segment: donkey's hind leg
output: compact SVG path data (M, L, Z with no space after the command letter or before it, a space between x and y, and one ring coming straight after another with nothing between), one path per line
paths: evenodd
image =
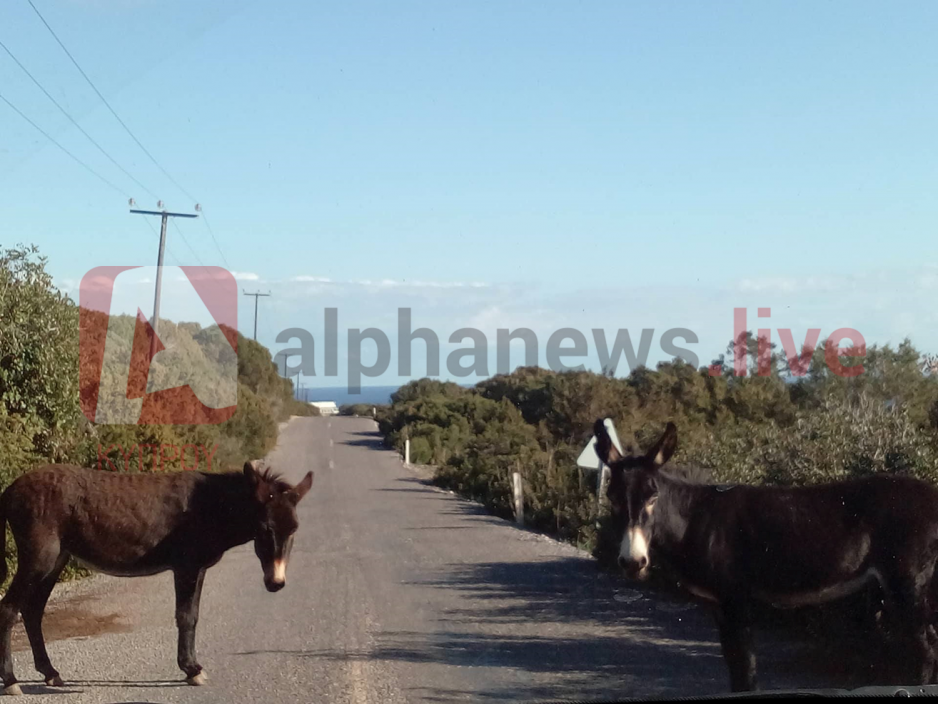
M22 606L26 602L32 587L27 571L20 566L17 570L6 593L0 602L0 674L3 684L3 693L9 695L18 695L22 693L13 671L12 647L11 640L12 630Z
M34 657L35 668L42 674L47 685L54 686L63 686L64 684L58 672L52 665L45 646L42 630L42 621L45 607L53 589L69 557L67 553L61 552L51 572L40 580L22 608L22 612L24 624Z
M899 668L905 671L906 681L896 682L901 685L918 684L928 684L934 679L936 663L936 655L928 637L928 627L924 624L915 624L909 623L903 637L903 646L899 652L905 666Z
M14 577L8 590L0 602L0 676L3 682L4 694L22 694L13 672L12 647L11 639L12 629L22 602L26 595L23 579L17 579L21 576L17 573Z
M206 569L192 568L178 568L173 571L176 595L176 616L178 631L178 648L177 665L185 672L187 684L199 686L206 683L207 675L197 660L195 644L196 627L198 622L201 593Z
M929 623L926 627L927 638L932 654L932 663L931 672L925 684L938 684L938 631L933 624Z
M751 608L747 601L722 603L716 610L716 616L723 656L729 671L732 692L754 691L758 689L756 670L756 658L753 650L752 635Z
M45 581L57 567L61 554L57 540L39 539L32 535L29 540L17 540L18 550L18 562L17 569L6 594L0 602L0 677L2 677L5 694L22 694L14 674L11 643L12 629L18 613L24 612L24 625L27 621L26 614L30 612L28 605ZM29 633L35 656L36 651L33 642L33 635ZM33 545L42 545L38 550Z
M898 685L927 684L934 678L937 662L935 648L935 633L931 623L928 601L923 590L911 576L893 580L891 591L893 598L895 632L894 637L896 642L894 665L896 669L894 676Z

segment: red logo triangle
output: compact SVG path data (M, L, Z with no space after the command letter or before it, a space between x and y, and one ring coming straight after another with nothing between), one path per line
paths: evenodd
M149 370L153 358L158 352L166 349L142 312L138 307L133 341L126 395L128 399L143 398L146 394Z

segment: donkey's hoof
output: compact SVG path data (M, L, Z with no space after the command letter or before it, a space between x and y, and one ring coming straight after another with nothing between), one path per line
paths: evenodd
M186 682L190 685L195 686L202 686L207 684L208 679L206 674L204 670L193 676L187 678Z
M57 674L53 676L46 678L45 683L48 686L60 687L64 687L65 684L60 675Z
M18 683L14 683L3 688L3 694L5 695L18 696L23 694L21 689Z

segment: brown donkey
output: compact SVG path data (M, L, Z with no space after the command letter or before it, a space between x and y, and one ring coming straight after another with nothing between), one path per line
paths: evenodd
M45 465L18 478L0 495L0 532L9 523L18 551L18 567L6 594L0 601L0 668L5 694L21 694L13 669L10 634L17 615L21 611L36 666L48 685L64 685L46 651L41 625L44 609L55 584L70 555L95 570L118 576L145 576L172 569L174 575L178 637L178 664L192 685L205 684L206 676L196 657L195 636L201 590L206 570L217 563L228 549L253 540L268 591L275 592L285 585L286 565L298 525L296 506L313 485L312 471L294 488L269 470L258 471L248 462L242 472L214 474L195 472L163 474L117 474L67 465ZM0 540L0 584L6 577L5 540Z

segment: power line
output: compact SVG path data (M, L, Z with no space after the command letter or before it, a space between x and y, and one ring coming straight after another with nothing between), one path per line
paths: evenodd
M19 60L4 43L0 40L0 46L29 78L79 131L116 167L153 198L158 197L123 167L89 134L80 125L58 102Z
M185 195L193 202L197 200L182 187L151 154L119 116L113 108L62 42L35 5L32 0L26 0L33 10L85 80L94 91L118 122L137 145L167 178Z
M269 342L268 341L269 349L272 351L275 345L278 344L276 340L277 336L272 326L266 317L261 320L261 327L268 336ZM279 375L280 366L276 359L276 355L272 356L273 361L278 364L278 373Z
M93 175L95 176L112 189L129 198L128 194L105 178L59 143L28 117L4 96L0 93L0 99L22 118L60 150ZM167 248L168 253L177 264L181 266L178 258L171 249ZM146 221L155 237L157 234L151 223Z
M69 151L29 118L4 96L0 93L0 99L21 117L53 144L82 167L91 173L112 189L126 197L130 198L130 195L100 174L87 164Z
M192 254L198 264L205 266L192 247L185 236L183 232L174 219L173 218L172 222L175 228L186 246Z
M176 188L193 202L198 200L179 184L142 143L134 133L120 117L83 69L52 28L32 0L27 0L34 12L84 79L107 108L112 115L137 145L150 160ZM231 268L224 254L219 245L212 228L205 218L203 212L203 218L214 244L227 268ZM153 195L150 191L141 185L147 192Z
M230 269L231 268L226 259L215 237L214 232L210 225L208 220L203 209L202 214L202 219L205 224L214 243L216 248L221 256L225 264L226 268Z

